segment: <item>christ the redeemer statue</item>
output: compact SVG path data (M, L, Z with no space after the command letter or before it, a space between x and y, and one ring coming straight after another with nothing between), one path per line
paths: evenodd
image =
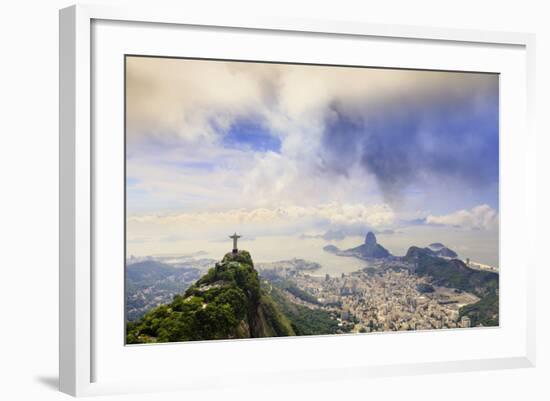
M232 239L233 239L233 248L232 252L235 253L237 253L238 252L237 243L238 238L241 238L241 236L235 233L231 236L228 237Z

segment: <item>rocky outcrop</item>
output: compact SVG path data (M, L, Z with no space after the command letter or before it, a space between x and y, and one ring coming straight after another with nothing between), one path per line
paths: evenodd
M376 237L374 233L368 232L365 238L365 242L360 246L343 251L343 253L352 256L358 256L364 258L385 258L391 256L390 252L381 245L377 243Z
M182 295L176 295L171 303L154 308L138 321L129 323L127 329L127 343L170 342L219 339L286 336L295 334L288 319L282 314L270 296L261 289L258 275L249 252L242 250L236 253L229 253L194 284Z

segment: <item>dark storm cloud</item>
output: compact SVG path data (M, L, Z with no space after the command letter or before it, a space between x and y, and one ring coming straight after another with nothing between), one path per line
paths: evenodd
M446 99L442 97L426 102L409 99L378 107L350 108L338 103L332 104L326 118L323 140L323 159L325 168L339 174L346 174L352 166L359 164L368 172L374 175L387 202L396 203L407 188L420 189L436 181L447 180L455 185L475 189L498 183L499 142L498 133L498 88L493 88L481 94L474 93L460 98Z

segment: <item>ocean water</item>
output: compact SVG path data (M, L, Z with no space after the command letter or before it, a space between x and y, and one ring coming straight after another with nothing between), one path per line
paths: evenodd
M305 238L298 236L267 236L255 238L248 238L244 233L239 242L238 248L248 250L251 254L255 263L263 263L298 258L318 263L323 267L315 272L316 275L349 273L368 266L368 262L356 258L338 256L324 251L323 247L329 244L333 244L341 249L346 249L359 245L364 242L364 237L348 237L343 240L335 241L328 241L321 238ZM420 227L414 227L391 234L377 234L377 241L396 256L403 256L409 247L413 245L424 247L434 242L441 242L458 253L459 257L463 259L469 258L473 261L498 267L498 236L491 233ZM200 251L205 252L201 257L220 260L226 252L231 251L232 242L228 237L227 241L215 241L183 240L176 243L172 242L168 245L161 243L129 248L129 252L139 256L150 255L162 256L169 255L181 255L194 253ZM147 252L149 248L157 252Z

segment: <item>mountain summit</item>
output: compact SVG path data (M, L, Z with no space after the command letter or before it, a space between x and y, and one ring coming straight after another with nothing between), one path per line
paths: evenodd
M353 256L357 256L365 258L385 258L391 256L390 252L381 245L377 243L376 235L372 232L368 232L365 238L365 242L361 245L354 248L349 249L343 252L348 255Z
M333 245L328 245L323 248L326 252L333 253L337 255L344 256L351 256L364 259L365 258L369 259L374 258L386 258L391 256L390 252L378 243L375 234L372 232L368 232L366 236L363 244L356 247L345 250L341 250L337 247Z
M151 310L140 321L128 323L127 330L127 344L153 342L176 342L181 341L263 337L296 335L289 321L280 311L270 295L261 290L258 275L249 252L242 250L225 254L223 259L212 268L182 295L176 295L171 303L159 306Z
M376 246L377 244L377 242L375 234L371 232L368 232L365 239L365 245L372 247Z

